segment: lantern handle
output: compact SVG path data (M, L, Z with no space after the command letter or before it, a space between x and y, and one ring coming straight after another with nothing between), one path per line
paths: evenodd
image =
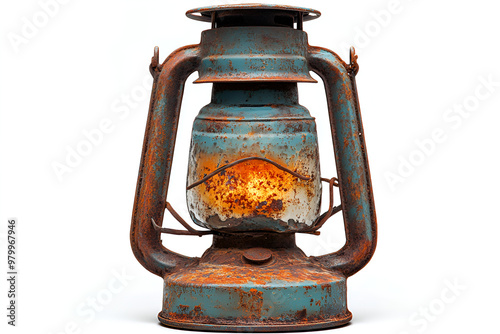
M132 249L138 261L148 270L161 277L171 272L176 268L197 261L197 259L184 256L171 251L162 245L160 235L168 189L182 98L185 82L189 75L198 69L200 61L200 52L199 45L191 45L177 49L160 66L158 46L155 50L150 69L154 79L138 179L130 234ZM160 229L156 228L151 222L152 218Z
M340 272L347 277L352 275L364 267L371 258L375 250L377 237L375 209L363 130L355 80L355 76L358 72L357 57L354 52L354 48L351 48L351 64L346 64L333 52L324 48L309 46L308 51L308 61L310 68L322 78L325 87L337 170L346 237L346 244L336 252L313 258L333 271Z

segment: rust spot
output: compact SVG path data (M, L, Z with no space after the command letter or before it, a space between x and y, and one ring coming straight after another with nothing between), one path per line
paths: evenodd
M187 305L179 305L178 308L180 313L182 313L187 312L187 311L189 308L189 306Z
M304 310L297 311L296 316L297 319L306 319L307 317L307 311L306 309L302 309Z
M289 198L289 192L298 186L299 180L294 176L281 170L270 164L262 161L248 161L227 169L224 173L220 173L208 180L200 187L204 191L200 191L202 200L210 207L217 207L224 214L247 216L253 216L262 214L277 213L281 212L285 207L285 199ZM215 170L217 166L211 157L208 155L198 160L198 170L207 172Z
M283 206L283 203L281 199L276 200L274 199L273 199L270 205L270 208L275 211L279 211L282 210ZM285 188L284 191L288 191L289 190Z

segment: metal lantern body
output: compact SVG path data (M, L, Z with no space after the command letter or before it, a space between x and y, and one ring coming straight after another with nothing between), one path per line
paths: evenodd
M212 22L212 29L203 32L200 44L177 49L160 66L157 47L151 65L154 82L132 220L131 239L134 254L144 267L164 279L163 307L158 319L165 325L187 329L241 331L286 331L335 327L346 323L352 318L346 303L346 278L361 269L371 259L376 243L376 221L368 165L354 77L357 71L356 57L351 50L351 64L346 64L330 50L307 45L307 34L301 30L303 21L320 16L318 11L288 6L234 5L195 9L187 13L191 18ZM194 223L209 230L199 231L189 226L166 201L183 88L186 79L194 70L199 72L198 83L213 83L212 101L202 109L194 121L189 158L186 195L189 213ZM298 103L297 82L316 82L309 74L310 69L319 74L325 85L336 160L338 178L321 179L316 125L308 110ZM295 245L295 233L315 233L332 214L343 211L346 233L346 245L337 252L317 257L308 257ZM161 233L201 235L213 233L213 245L199 258L189 258L170 251L161 244ZM322 180L328 182L331 194L333 186L339 186L342 203L335 208L331 197L328 212L320 213ZM175 230L161 227L165 208L188 230Z

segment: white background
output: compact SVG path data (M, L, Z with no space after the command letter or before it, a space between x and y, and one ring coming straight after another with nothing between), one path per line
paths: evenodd
M131 253L128 234L151 85L148 68L154 45L159 45L161 59L180 46L199 42L200 32L210 26L185 18L184 11L208 2L151 0L133 1L30 0L1 2L0 121L0 208L0 267L6 272L6 224L9 217L18 217L18 254L19 270L18 327L6 326L7 280L0 279L1 327L12 333L165 333L173 330L159 326L156 317L161 308L162 280L143 269ZM493 1L368 0L342 1L289 1L278 2L311 7L322 11L322 18L304 24L311 44L331 48L347 61L347 45L356 46L361 68L357 77L379 225L378 249L368 266L348 281L348 305L354 316L350 326L335 330L339 333L498 333L499 291L498 285L499 187L499 126L500 84L499 6ZM190 131L193 118L210 97L210 84L192 85L196 72L186 85L169 199L185 218L184 192ZM321 168L325 177L335 176L323 85L319 84L300 84L300 101L317 119L321 151ZM317 255L338 249L343 243L341 215L324 226L321 237L300 236L299 245L309 254ZM210 245L210 238L165 236L163 241L171 249L198 257ZM71 151L87 149L87 155L66 163ZM101 139L95 132L103 123L109 122ZM94 133L95 143L89 146L85 132ZM55 172L54 166L67 166L62 175ZM165 224L176 226L171 219Z

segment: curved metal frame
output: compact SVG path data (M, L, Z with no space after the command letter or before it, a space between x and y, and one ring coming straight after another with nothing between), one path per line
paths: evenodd
M338 175L346 235L346 244L337 252L312 258L332 270L340 272L347 277L352 275L364 267L373 255L376 245L376 218L367 156L354 76L357 71L349 71L350 67L331 51L323 48L310 46L308 50L308 61L311 69L321 77L325 86ZM161 223L163 219L184 85L187 77L198 68L200 61L200 45L191 45L176 50L167 58L161 67L157 65L152 67L154 81L137 186L131 230L131 241L133 252L140 263L151 272L162 277L179 266L184 266L198 260L171 251L162 246L160 236L162 231L151 224L151 219ZM156 48L153 63L158 56Z
M151 223L151 218L162 224L168 188L183 92L186 79L198 68L200 60L199 53L199 45L190 45L176 50L166 59L161 68L154 76L154 80L145 135L135 199L130 236L133 252L137 259L146 269L155 274L162 277L167 273L173 271L176 267L192 263L195 259L178 254L163 247L160 237L161 233ZM158 57L156 48L154 60ZM152 73L155 69L153 65Z
M351 66L342 61L338 55L325 48L309 46L308 59L311 69L321 77L324 83L327 97L329 115L334 147L335 157L339 182L339 186L346 237L346 243L339 251L314 258L328 268L340 272L348 277L354 274L365 266L371 258L375 250L377 237L376 224L376 217L368 161L355 81L355 71L350 71Z

